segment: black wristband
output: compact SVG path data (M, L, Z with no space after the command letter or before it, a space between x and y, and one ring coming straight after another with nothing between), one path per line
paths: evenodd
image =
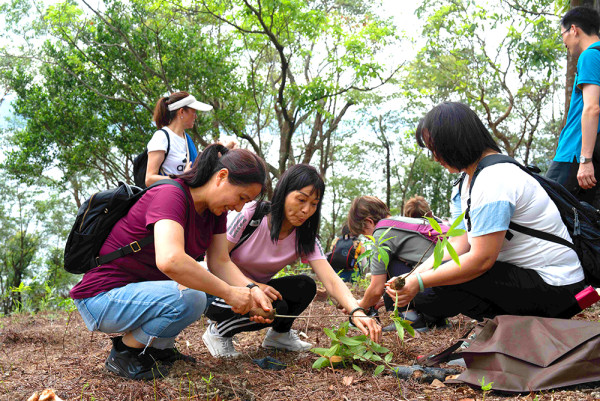
M250 283L245 286L250 289L250 290L255 287L258 287L258 285L254 283Z
M367 316L367 312L364 308L360 307L356 307L350 312L349 317L349 322L352 324L354 324L352 318L353 313L354 313L359 310L362 310Z

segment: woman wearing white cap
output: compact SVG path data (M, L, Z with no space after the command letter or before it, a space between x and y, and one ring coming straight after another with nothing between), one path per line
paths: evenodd
M190 136L183 130L192 128L197 115L197 111L210 111L212 106L198 101L187 92L181 91L159 99L156 104L153 117L158 129L147 145L148 159L145 182L147 187L171 174L180 175L190 167L197 155L197 150Z

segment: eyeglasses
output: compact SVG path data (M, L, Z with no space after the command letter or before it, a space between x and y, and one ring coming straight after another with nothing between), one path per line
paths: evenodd
M571 29L571 27L569 27L569 28L563 31L561 31L561 38L563 38L564 40L564 35L570 31Z

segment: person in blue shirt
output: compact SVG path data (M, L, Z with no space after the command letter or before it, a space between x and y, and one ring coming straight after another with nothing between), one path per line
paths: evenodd
M555 157L547 173L548 177L562 184L579 199L600 208L600 193L598 189L600 177L600 147L598 141L600 106L600 16L596 10L588 7L574 7L565 14L561 20L561 37L571 57L578 58L576 74L566 124L561 133Z

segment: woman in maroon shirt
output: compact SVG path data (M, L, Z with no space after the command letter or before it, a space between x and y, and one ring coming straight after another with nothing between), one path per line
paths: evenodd
M185 190L168 184L149 189L113 228L100 251L101 256L139 239L154 233L154 242L141 250L88 271L70 293L88 329L111 333L125 332L125 336L113 338L113 347L105 365L110 372L133 379L153 379L167 374L171 363L179 359L194 360L179 353L174 347L175 337L186 327L200 318L207 306L207 293L225 299L237 313L246 314L254 304L270 311L270 299L238 270L229 258L226 235L226 215L229 210L241 210L244 204L263 194L266 175L264 161L251 152L241 149L229 150L217 144L207 147L188 172L175 178ZM204 269L195 260L205 254L210 272Z

